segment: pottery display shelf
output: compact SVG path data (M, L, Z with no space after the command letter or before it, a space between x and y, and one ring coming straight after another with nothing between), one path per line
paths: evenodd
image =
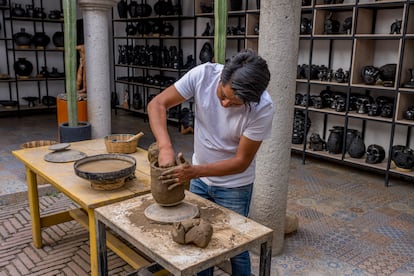
M150 192L150 168L147 156L147 151L137 148L136 152L129 155L136 159L135 179L127 182L123 187L110 191L94 190L89 181L79 177L75 174L74 167L74 162L56 163L45 161L45 156L51 152L48 146L32 148L23 149L12 151L13 155L21 161L26 167L26 173L28 189L28 196L32 228L32 234L34 247L39 248L43 246L41 231L42 227L47 227L75 219L89 230L91 275L95 276L98 275L98 259L96 238L95 209L110 204L148 193ZM40 214L37 182L36 177L37 175L42 176L50 184L77 204L81 208L69 210L59 213L44 215ZM115 252L122 257L134 268L149 264L147 260L133 251L128 249L121 241L114 236L108 234L108 246ZM103 139L96 139L70 143L70 149L84 153L89 156L108 153Z

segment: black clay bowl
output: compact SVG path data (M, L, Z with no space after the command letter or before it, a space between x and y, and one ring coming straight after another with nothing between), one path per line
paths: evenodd
M18 103L17 101L1 100L0 101L0 105L2 105L6 107L13 107L17 105Z
M75 162L74 165L74 170L76 175L89 181L93 184L104 185L108 185L124 181L128 177L134 174L136 167L136 160L134 157L124 154L99 154L92 156L86 157Z

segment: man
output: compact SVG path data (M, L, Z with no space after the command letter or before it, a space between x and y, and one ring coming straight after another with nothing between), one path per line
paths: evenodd
M195 119L194 136L194 152L191 165L187 163L165 172L162 177L163 183L172 185L190 180L190 191L243 215L248 215L255 173L255 156L263 140L270 137L274 109L272 101L266 89L270 79L270 74L266 61L251 50L243 50L224 65L212 63L205 63L194 68L185 74L182 78L159 94L148 103L148 110L150 125L159 147L158 163L162 167L174 166L176 158L167 129L167 110L192 98L195 105L194 115ZM250 256L247 251L231 259L233 275L242 276L251 274ZM212 268L198 274L201 275L212 275ZM182 159L182 153L178 156Z

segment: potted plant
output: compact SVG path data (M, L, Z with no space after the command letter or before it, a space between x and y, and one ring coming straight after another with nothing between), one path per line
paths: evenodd
M65 54L64 58L65 64L65 69L66 83L65 81L68 121L69 122L64 122L59 125L59 132L60 142L71 142L91 139L91 127L90 122L78 121L78 102L77 79L77 61L76 28L76 1L70 0L63 0L64 22L64 44Z

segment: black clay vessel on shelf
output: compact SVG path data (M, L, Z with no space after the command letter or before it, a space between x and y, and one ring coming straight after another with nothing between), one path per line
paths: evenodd
M52 39L54 46L58 48L63 48L64 46L64 33L60 31L58 31L53 34Z
M138 4L137 9L137 15L141 17L148 17L150 16L152 12L152 8L149 4L141 3L142 4Z
M25 29L26 28L21 28L20 32L14 34L13 39L18 48L29 48L31 47L32 39L32 35L26 32Z
M378 68L374 66L369 65L362 67L361 75L362 79L365 84L370 85L375 84L379 77L380 72Z
M409 170L413 169L414 165L414 152L413 150L409 148L406 148L403 150L395 152L393 159L397 168L405 170Z
M32 42L36 48L45 48L50 42L50 37L43 32L36 32L34 36L32 38Z
M362 158L364 155L366 151L366 147L362 138L360 135L357 135L352 141L349 147L348 151L349 155L353 158Z
M379 77L383 82L383 85L386 86L393 86L395 81L396 70L397 64L388 64L381 66L379 69L380 72Z
M127 25L125 29L126 34L130 36L136 35L137 33L137 27L131 23Z
M372 144L368 146L366 153L366 163L370 164L374 164L381 163L385 158L385 151L383 147L379 145L376 144Z
M329 130L330 132L330 134L327 141L326 147L329 153L338 154L342 152L343 134L343 129L340 129L334 128Z
M12 16L17 17L24 17L25 15L25 10L23 9L21 4L15 3L13 8L11 12Z
M7 6L7 0L0 0L0 6Z
M25 58L18 58L18 60L14 63L14 67L13 65L16 74L20 77L29 77L31 74L33 70L33 66L32 63Z
M358 135L358 130L354 129L347 129L346 140L346 151L348 151L352 142Z
M130 16L130 17L134 18L138 17L138 5L137 1L131 0L131 1L128 5L128 12Z
M174 28L172 24L167 22L162 25L162 29L161 33L164 35L167 35L172 36L174 32Z
M158 0L154 5L154 12L158 15L172 15L174 12L173 6L171 0L167 1L163 0Z
M205 42L200 52L199 57L199 58L202 63L211 62L213 57L213 50L212 46L209 42Z
M128 5L126 1L127 0L120 0L117 5L117 9L119 17L120 18L127 18L128 10Z

